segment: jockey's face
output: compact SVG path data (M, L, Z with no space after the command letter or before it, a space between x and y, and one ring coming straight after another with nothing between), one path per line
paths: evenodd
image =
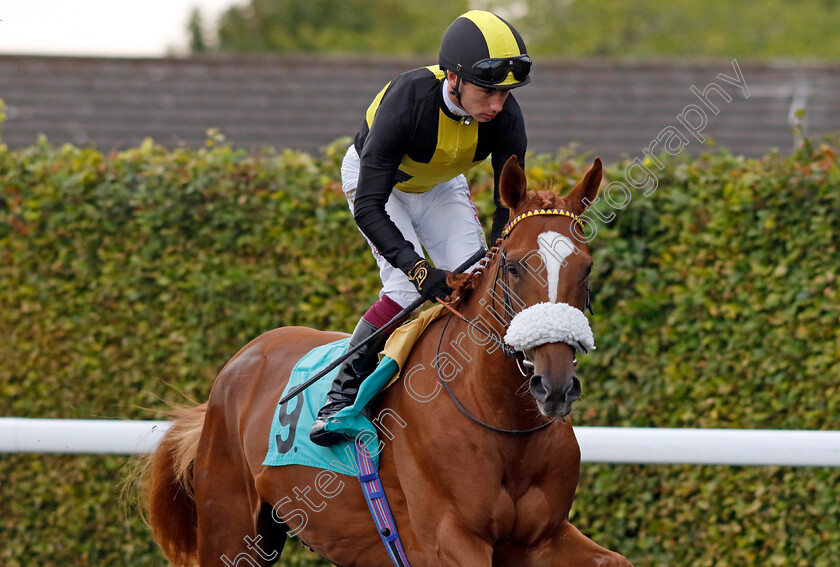
M501 110L510 92L509 90L487 89L463 80L460 83L460 105L455 95L449 95L452 101L468 113L478 122L487 122L493 119ZM454 89L458 77L454 73L448 72L447 77L450 89Z

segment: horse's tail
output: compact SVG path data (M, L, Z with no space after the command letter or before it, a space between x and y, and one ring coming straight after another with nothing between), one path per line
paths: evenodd
M207 402L196 406L174 408L170 413L173 423L153 454L138 462L131 474L133 483L140 479L145 518L151 527L154 538L174 565L185 566L197 564L197 518L193 488L193 465L207 409Z

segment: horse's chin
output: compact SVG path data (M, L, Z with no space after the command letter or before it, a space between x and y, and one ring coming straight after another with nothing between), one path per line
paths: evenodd
M573 403L549 401L545 403L535 400L539 411L544 417L552 419L555 418L561 418L565 423L565 418L573 412Z

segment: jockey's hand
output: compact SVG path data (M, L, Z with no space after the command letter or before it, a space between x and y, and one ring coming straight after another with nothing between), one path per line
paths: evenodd
M432 266L425 260L419 260L406 274L408 278L415 287L422 297L428 300L433 300L436 298L445 299L452 291L446 283L447 272Z

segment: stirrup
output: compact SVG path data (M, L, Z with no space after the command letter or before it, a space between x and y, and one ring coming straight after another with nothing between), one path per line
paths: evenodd
M326 430L325 427L329 416L325 417L317 417L310 430L310 439L312 443L324 447L329 447L343 442L352 440L352 438L347 436L342 433Z

